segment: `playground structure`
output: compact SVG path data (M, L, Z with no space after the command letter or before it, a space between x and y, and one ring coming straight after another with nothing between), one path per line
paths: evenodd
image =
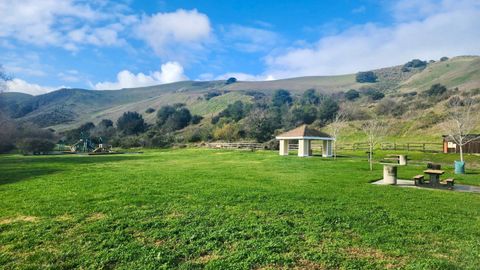
M99 141L100 143L97 145L90 139L88 135L82 132L80 135L80 139L74 144L70 146L69 146L71 154L72 153L82 153L97 154L101 154L116 153L112 150L112 146L107 144L102 143L102 139L100 136Z

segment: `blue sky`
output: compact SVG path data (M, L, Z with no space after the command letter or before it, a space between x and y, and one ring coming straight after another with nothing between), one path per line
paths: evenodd
M0 62L16 79L9 83L10 91L19 91L34 94L44 93L62 87L75 87L96 90L125 88L166 83L182 80L204 80L221 79L233 76L241 80L269 80L300 76L343 74L400 64L414 58L429 60L447 56L480 54L480 1L470 0L333 1L289 1L285 0L269 1L207 1L120 1L32 0L18 1L0 0Z

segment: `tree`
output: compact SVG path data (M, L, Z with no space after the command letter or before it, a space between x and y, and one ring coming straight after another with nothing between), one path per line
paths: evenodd
M369 158L368 158L370 166L370 171L374 170L373 169L373 150L374 148L380 141L385 135L387 131L387 127L386 123L383 122L376 118L364 121L362 125L361 124L361 129L364 133L366 135L367 143L369 147Z
M450 107L448 113L447 120L443 123L442 127L448 138L449 138L459 146L460 158L461 162L464 162L463 148L467 143L480 138L480 136L474 136L470 133L480 124L480 117L478 111L478 106L473 99L468 99L452 98L453 102L450 102Z
M346 92L344 96L345 96L346 99L351 101L356 99L359 98L360 94L357 90L353 89L350 89L350 90Z
M301 104L304 105L318 105L320 102L320 98L317 94L315 90L316 89L307 89L303 94L301 100Z
M257 108L252 110L249 115L246 119L245 123L246 123L247 134L252 138L256 139L256 141L260 142L264 142L272 139L276 127L275 122L278 122L272 114L273 113L263 109Z
M127 135L139 134L144 132L146 128L146 125L143 118L139 113L135 112L132 112L128 111L130 112L125 112L117 121L117 128L122 132Z
M444 56L445 57L441 57L440 60L441 62L446 61L449 59L448 57Z
M100 123L99 122L98 126L106 128L111 127L113 127L113 121L109 119L102 119Z
M372 71L368 71L364 72L358 72L356 75L356 81L360 83L372 83L376 82L377 79L377 75Z
M424 69L427 65L427 63L428 62L417 59L413 59L405 64L404 65L402 68L402 72L407 72L411 70L416 68L419 69Z
M318 118L323 121L326 122L332 120L339 109L339 106L337 102L331 98L325 98L321 103L318 110Z
M219 113L219 117L226 117L231 119L235 121L239 121L241 119L245 117L246 111L246 110L245 106L242 101L236 101L232 104L229 104L226 109Z
M280 90L276 90L272 98L272 102L273 106L277 107L281 107L283 105L289 105L291 104L293 100L289 91L281 89Z
M234 77L229 77L231 78L227 79L225 84L228 84L226 85L231 84L237 82L237 79Z
M165 124L165 123L169 117L170 117L174 114L176 110L173 106L167 105L166 106L162 106L157 112L157 125L161 126L161 125Z
M333 142L333 151L334 159L336 159L337 155L337 142L340 136L341 132L341 130L345 127L346 123L346 116L345 111L341 110L339 110L335 115L334 119L332 121L329 126L330 134L334 139Z
M224 140L228 142L230 142L234 140L238 137L238 132L237 128L234 124L230 123L227 123L221 127L214 130L213 135L215 139L220 140Z

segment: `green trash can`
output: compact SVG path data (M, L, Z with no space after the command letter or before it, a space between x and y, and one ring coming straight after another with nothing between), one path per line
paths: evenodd
M459 161L455 161L454 166L455 164L455 174L465 174L465 162Z

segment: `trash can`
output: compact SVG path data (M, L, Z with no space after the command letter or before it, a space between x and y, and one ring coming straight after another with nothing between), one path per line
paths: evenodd
M455 169L455 174L465 174L465 162L459 161L455 161L454 165Z

